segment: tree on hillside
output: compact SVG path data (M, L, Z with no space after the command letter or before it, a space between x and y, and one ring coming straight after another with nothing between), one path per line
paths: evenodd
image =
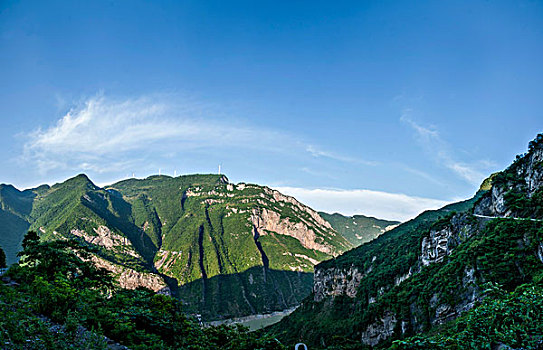
M5 268L6 266L6 256L4 252L0 246L0 268Z
M23 249L26 249L30 247L38 244L40 240L39 235L34 231L28 231L25 235L23 239L22 245Z
M91 248L75 240L61 240L44 242L40 242L39 237L35 231L29 231L25 236L22 244L23 250L17 254L21 257L20 264L26 266L31 273L45 277L46 280L50 281L54 280L56 276L60 275L69 280L79 287L98 287L113 288L113 278L107 270L95 266L91 260L92 254L96 252Z

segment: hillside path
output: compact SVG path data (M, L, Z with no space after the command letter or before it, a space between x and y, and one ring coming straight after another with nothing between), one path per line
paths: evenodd
M524 220L527 220L539 222L543 222L543 219L524 218L508 217L487 216L485 215L473 214L474 216L482 218L495 219L495 218L504 219Z

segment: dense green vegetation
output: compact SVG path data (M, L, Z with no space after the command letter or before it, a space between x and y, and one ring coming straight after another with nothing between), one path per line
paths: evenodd
M226 326L203 328L186 316L178 300L143 289L127 290L116 287L112 277L104 270L98 269L90 262L82 258L93 252L76 241L65 240L61 241L40 242L36 234L30 234L25 237L21 263L12 265L7 274L11 280L6 285L0 282L0 342L3 348L18 349L64 349L81 348L106 349L109 341L105 337L134 349L210 349L214 348L233 349L285 349L274 338L258 338L246 329Z
M296 341L298 336L309 343L314 338L313 346L320 347L324 339L326 346L344 341L334 336L339 334L348 339L357 339L370 323L376 322L385 310L393 313L398 320L395 327L396 338L402 336L400 325L403 321L404 336L430 330L438 321L438 306L444 305L450 314L456 316L455 305L462 304L464 298L474 291L481 290L481 283L488 282L499 283L506 292L513 292L519 285L540 281L543 276L543 265L534 253L543 239L543 223L510 219L495 219L487 224L482 232L467 242L458 246L453 253L443 261L423 267L420 272L404 282L383 291L381 295L371 293L375 290L370 283L378 283L377 277L370 276L361 283L356 300L345 297L340 297L318 303L308 300L296 311L282 322L272 328L281 339L288 343ZM470 270L475 280L466 284L466 275ZM368 304L369 297L378 299L375 303ZM386 278L386 269L377 276ZM382 346L388 346L391 342L384 342ZM532 332L528 327L525 332ZM506 343L512 347L514 343Z
M19 191L12 186L0 184L0 246L2 246L6 254L8 265L16 261L16 253L20 250L22 238L29 226L28 220L32 206L33 194L31 191Z
M538 135L527 153L519 157L509 168L485 181L483 189L471 200L454 204L435 211L429 211L370 242L340 256L317 265L316 269L341 272L356 268L365 274L357 288L356 297L338 296L325 298L319 302L314 301L313 296L308 297L296 311L267 331L290 345L300 340L311 344L313 348L362 349L371 347L362 344L361 340L379 342L379 347L388 348L394 340L420 335L393 343L393 347L421 349L495 349L500 343L511 348L541 349L541 302L533 301L541 295L541 281L543 277L543 263L540 250L543 239L543 223L541 214L543 169L542 162L543 135ZM429 251L435 253L436 246L429 246L430 236L441 241L441 249L448 249L440 258L423 263L422 254ZM514 218L487 219L484 215L493 216L506 215ZM500 285L485 294L488 283ZM477 217L473 212L484 214Z
M355 215L351 217L342 215L338 213L330 214L322 212L318 212L322 217L331 224L332 227L341 234L352 244L356 247L368 242L376 238L383 233L389 228L399 224L400 222L379 219L362 215Z
M391 348L396 349L445 350L470 349L475 350L496 348L501 345L516 349L541 349L543 345L543 287L541 281L537 283L524 284L518 287L512 292L505 290L494 284L488 284L484 294L484 298L481 304L470 310L466 314L450 323L427 334L413 337L408 339L395 341Z
M508 209L512 212L512 216L518 217L543 219L543 186L533 190L534 183L526 183L526 178L538 174L543 174L543 161L541 158L531 159L536 150L543 148L543 134L539 134L536 139L530 142L528 152L522 155L517 156L515 162L504 171L499 173L494 177L493 182L495 186L504 190L505 192L504 198Z
M6 261L6 257L5 253L1 247L0 248L0 268L5 268L7 265Z
M144 233L152 239L156 248L152 262L160 272L176 278L182 284L175 291L191 310L197 310L208 320L218 316L230 317L281 310L298 304L303 297L310 293L312 284L313 261L321 261L332 256L316 250L306 248L295 238L270 232L255 232L249 217L264 210L272 211L293 223L304 221L314 229L319 243L327 243L340 253L352 246L342 237L334 238L308 215L287 201L277 202L266 188L255 185L234 186L228 184L226 177L215 175L196 175L176 178L156 176L141 180L129 179L106 188L111 193L118 193L131 207L131 216L136 226L144 228Z
M326 346L331 346L330 340L339 344L345 341L358 338L363 327L371 322L374 315L381 310L376 308L376 303L369 307L369 297L377 298L379 289L387 290L394 286L395 278L408 273L410 268L417 263L420 253L420 247L422 239L439 219L450 218L452 213L468 211L477 200L482 193L467 201L452 204L437 210L424 212L415 218L382 235L369 243L363 245L335 258L319 264L317 268L326 268L349 269L354 266L363 271L371 271L360 283L355 302L347 297L337 297L330 301L312 302L312 295L292 314L276 325L271 327L271 333L275 334L289 344L301 339L315 347L322 347L321 340L326 340Z
M313 265L353 247L346 239L320 224L300 206L292 203L265 187L247 184L236 186L228 183L227 177L216 175L192 175L176 177L152 176L145 179L128 179L104 188L97 187L84 175L79 175L62 183L21 192L11 186L3 186L0 190L1 209L0 214L0 228L0 245L7 247L8 263L16 262L16 252L20 250L22 237L28 228L39 233L42 240L75 239L93 249L94 254L114 265L117 270L129 269L143 273L158 273L169 286L171 291L184 302L189 310L198 310L207 319L230 317L281 310L298 304L311 291ZM315 232L315 242L330 247L329 253L304 247L299 239L272 231L255 232L250 218L264 211L271 212L293 225L302 223Z

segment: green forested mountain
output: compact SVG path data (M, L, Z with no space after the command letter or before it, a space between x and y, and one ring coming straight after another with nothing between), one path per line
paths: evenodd
M362 215L346 216L338 213L330 214L323 212L319 212L320 216L330 223L334 229L344 236L355 247L368 242L376 238L382 234L396 227L400 222L379 219Z
M73 349L114 349L118 350L133 349L179 349L196 350L213 349L236 350L286 350L275 338L257 336L249 333L248 329L223 325L216 327L201 327L196 318L187 314L179 300L144 288L130 289L120 288L108 270L97 267L90 257L95 253L95 248L73 239L42 241L36 232L30 231L24 237L20 263L12 265L0 280L0 344L2 349L56 350Z
M269 329L269 333L288 343L303 341L315 348L359 349L380 348L422 349L537 348L542 346L542 304L536 301L542 297L543 267L543 134L530 143L529 152L518 157L510 167L492 177L472 199L450 205L436 211L428 211L369 242L344 254L316 266L313 292L294 313Z
M29 216L31 211L34 194L32 191L25 191L21 192L11 185L0 184L0 246L5 252L8 265L16 261L16 255L19 250L23 235L29 227Z
M62 183L21 192L9 185L1 188L2 217L6 223L0 227L0 245L8 252L8 263L13 263L24 233L29 229L39 232L42 240L76 239L98 250L92 258L96 265L117 273L121 286L129 288L144 287L181 297L188 312L200 312L207 319L245 315L285 309L296 305L311 291L314 265L354 247L315 212L294 199L266 187L247 184L231 185L223 175L192 175L173 178L168 176L154 176L144 179L129 179L101 189L95 185L84 175L79 175Z

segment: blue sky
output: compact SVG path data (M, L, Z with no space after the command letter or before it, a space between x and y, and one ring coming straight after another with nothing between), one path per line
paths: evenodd
M134 174L139 178L155 173L176 174L216 172L218 163L233 182L254 182L278 188L321 210L366 214L403 220L424 209L473 195L483 177L508 165L543 127L543 3L539 1L327 1L124 1L0 1L0 158L0 181L22 188L59 181L84 171L98 184L106 184Z

